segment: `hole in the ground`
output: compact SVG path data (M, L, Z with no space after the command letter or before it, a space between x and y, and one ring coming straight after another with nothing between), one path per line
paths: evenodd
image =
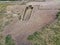
M28 21L30 19L33 8L32 5L28 5L30 6L26 7L24 12L23 19L21 20Z

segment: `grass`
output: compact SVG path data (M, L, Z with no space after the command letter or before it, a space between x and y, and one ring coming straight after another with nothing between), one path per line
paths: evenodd
M0 4L0 13L5 13L6 12L6 8L8 4Z
M3 14L6 12L6 8L7 4L0 4L0 32L2 32L4 26L3 25L3 18L7 15Z
M11 36L12 35L7 35L5 38L5 45L15 45L14 41Z
M43 29L38 32L36 32L31 35L29 35L27 39L31 41L32 43L32 45L60 45L60 12L58 12L56 16L57 16L57 22L49 25L45 27L43 27Z
M10 18L8 17L8 15L4 13L6 12L6 6L8 6L8 4L0 4L0 45L15 45L14 41L13 40L12 37L9 35L9 36L8 35L6 37L2 35L3 30L4 31L4 27L11 23L10 22L12 19L11 19L12 17ZM6 44L5 44L6 41ZM8 39L8 38L10 38ZM9 18L9 19L8 18ZM9 36L10 36L10 37ZM7 41L8 41L8 42Z

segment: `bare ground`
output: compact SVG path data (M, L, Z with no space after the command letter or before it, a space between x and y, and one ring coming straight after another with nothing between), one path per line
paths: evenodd
M48 24L55 20L56 16L56 14L58 10L37 10L39 11L36 10L34 11L33 11L31 16L29 20L30 21L20 21L17 19L14 20L14 22L5 27L4 30L3 34L6 35L11 34L13 38L16 42L16 45L32 45L27 39L28 35L32 34L34 32L39 30L39 29L47 24Z

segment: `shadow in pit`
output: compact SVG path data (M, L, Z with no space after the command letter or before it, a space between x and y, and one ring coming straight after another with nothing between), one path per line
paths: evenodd
M25 21L28 21L30 19L33 8L32 5L28 5L30 6L26 7L24 12L23 19L21 20Z

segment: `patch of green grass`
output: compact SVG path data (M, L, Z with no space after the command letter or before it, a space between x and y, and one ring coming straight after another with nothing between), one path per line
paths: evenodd
M7 35L5 38L5 45L15 45L15 43L11 36L12 35Z

